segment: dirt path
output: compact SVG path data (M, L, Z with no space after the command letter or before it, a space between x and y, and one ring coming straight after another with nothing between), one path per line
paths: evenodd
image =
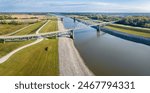
M63 38L63 37L59 39L59 64L60 72L60 76L90 76L94 75L87 67L84 63L84 62L80 56L77 50L74 45L73 40L69 38ZM58 21L58 26L60 31L65 31L65 29L61 21Z
M0 64L8 60L12 55L21 50L28 47L38 43L42 41L44 39L43 38L36 40L36 41L29 44L28 44L16 49L16 50L13 51L4 56L5 57L0 58ZM36 31L36 34L39 34L40 30L50 21L48 21Z

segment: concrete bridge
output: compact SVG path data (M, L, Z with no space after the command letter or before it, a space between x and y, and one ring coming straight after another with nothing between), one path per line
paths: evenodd
M27 35L15 36L0 36L0 41L6 43L4 42L10 41L8 42L13 41L18 41L31 40L45 38L61 37L65 37L74 38L73 31L74 30L67 30L65 31L61 32L63 31L58 31L46 33L34 34Z
M102 27L103 27L107 25L115 23L116 21L105 22L97 23L92 20L86 20L80 19L73 17L72 19L75 21L73 22L77 21L87 25L98 25Z
M116 21L105 22L97 23L91 20L87 20L79 19L75 17L71 18L75 21L73 22L77 21L87 25L88 26L89 26L96 29L97 31L101 31L101 28L107 25L115 23Z
M52 38L56 37L54 38L61 37L66 37L74 39L74 31L76 30L86 28L84 27L80 27L78 28L72 29L68 29L65 31L58 31L46 33L34 34L27 35L15 36L0 36L0 42L6 43L5 42L17 41L32 40L43 38ZM80 22L81 22L87 25L87 27L91 27L97 29L97 31L101 31L101 27L103 27L103 26L108 24L112 24L112 22L107 22L99 24L94 24L86 22L79 20L81 21L77 20ZM60 20L63 21L63 19Z

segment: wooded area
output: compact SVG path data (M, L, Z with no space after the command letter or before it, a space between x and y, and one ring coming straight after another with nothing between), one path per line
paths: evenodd
M121 20L117 22L116 23L128 25L132 26L143 27L150 28L150 17L142 16L129 16L127 17L126 17Z

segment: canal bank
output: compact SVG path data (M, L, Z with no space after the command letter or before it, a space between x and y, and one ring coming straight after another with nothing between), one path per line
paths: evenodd
M124 39L135 42L144 44L149 45L150 45L150 38L142 37L143 36L138 36L130 34L117 31L112 30L107 28L101 28L102 31L110 34Z
M150 57L149 58L150 52L150 48L149 46L144 44L138 43L115 36L102 31L100 33L94 29L89 27L89 28L84 24L80 22L74 22L74 20L68 17L65 17L61 16L64 18L63 23L66 29L72 29L80 27L85 27L85 29L75 30L74 33L74 37L75 37L73 41L75 46L78 51L78 52L88 67L95 75L100 76L126 76L133 75L131 76L142 75L150 75L149 71L150 69L150 61L149 63Z
M80 55L75 47L72 39L68 38L62 38L64 37L60 38L59 39L59 68L60 76L92 76L94 75L88 68L84 63L84 62ZM58 21L58 27L60 31L65 31L65 29L63 23L60 21Z

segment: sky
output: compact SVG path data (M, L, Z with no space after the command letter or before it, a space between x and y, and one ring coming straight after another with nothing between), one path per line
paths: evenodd
M150 13L150 0L0 0L0 12L107 12L105 13L114 12L128 12L132 13L139 12L146 12Z

